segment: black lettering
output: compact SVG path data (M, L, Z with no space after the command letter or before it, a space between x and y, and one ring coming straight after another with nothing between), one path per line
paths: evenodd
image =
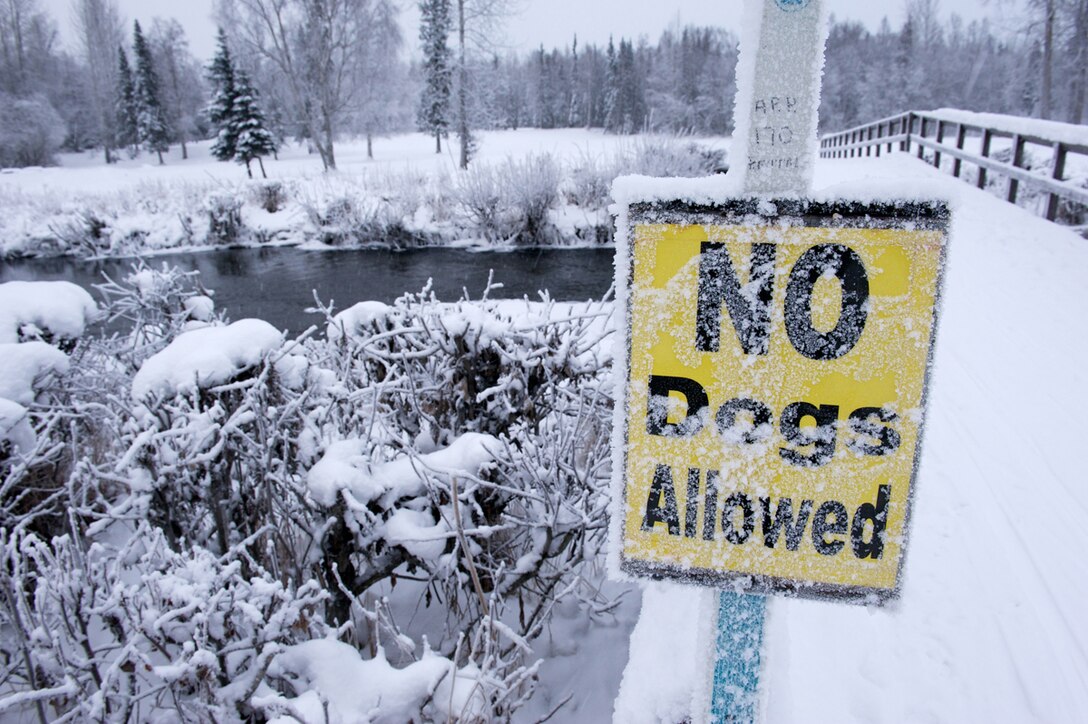
M771 509L771 503L769 498L759 498L763 509L763 523L764 543L767 548L775 548L781 532L785 527L787 549L791 551L798 551L812 509L813 501L804 499L795 521L793 517L791 498L784 498L780 500L772 522Z
M755 400L743 398L736 398L727 402L720 407L716 415L717 428L723 437L730 441L737 441L747 444L753 444L768 439L773 431L772 419L773 414L770 408L763 403ZM741 412L748 413L751 417L751 422L741 430L737 430L737 415Z
M801 256L791 272L787 287L785 307L786 328L791 343L799 353L812 360L831 360L843 357L856 346L864 330L867 319L867 303L869 296L869 282L866 270L860 257L854 250L839 244L825 244L812 247ZM812 319L811 298L817 281L827 272L833 273L842 284L842 300L840 314L836 327L827 334L814 329Z
M853 521L851 533L853 550L856 557L860 559L870 558L875 559L881 559L886 537L886 529L891 489L891 485L880 485L876 503L863 503L857 510ZM867 527L870 521L872 530L869 539L865 539Z
M655 436L674 437L691 437L698 433L703 427L709 402L706 392L698 382L685 378L654 375L650 377L647 413L647 434ZM668 401L670 392L677 392L685 397L687 405L686 417L678 423L670 423L668 419L669 414Z
M685 519L685 537L690 538L695 538L697 533L698 502L700 475L700 469L693 468L688 470L688 480Z
M769 350L775 255L776 249L773 244L753 244L750 262L750 279L748 284L742 287L725 245L720 243L702 242L700 261L696 329L696 350L704 352L718 352L720 344L722 305L726 305L741 347L748 355L766 355Z
M847 510L843 504L837 501L827 501L819 507L813 520L812 539L815 549L821 554L827 556L837 555L845 546L845 542L841 540L827 541L827 535L841 535L847 532L849 521L849 516ZM828 520L833 517L833 522Z
M730 495L724 502L721 515L722 527L725 538L731 543L737 545L742 545L750 538L755 526L755 516L752 501L747 495L738 492ZM743 513L742 527L739 531L735 525L735 514L738 509Z
M790 448L780 448L779 454L787 463L799 467L820 467L830 462L834 454L836 443L836 425L839 409L836 405L822 405L818 407L808 402L797 402L786 407L782 414L780 426L783 435L790 444L799 447L813 446L812 455L804 455ZM805 417L811 417L817 422L814 429L803 428L800 423Z
M849 416L849 428L860 437L866 437L878 441L874 443L863 439L854 438L847 442L848 448L860 454L874 456L882 456L895 452L901 444L901 438L899 433L887 424L897 422L898 416L893 412L883 408L875 408L870 407L857 409Z
M767 107L765 99L760 99L755 101L755 105L754 108L755 112L760 112L767 113Z
M704 508L704 518L703 539L709 541L715 540L715 531L717 512L717 505L719 472L712 470L707 472L706 477L706 488Z
M798 104L798 99L795 97L791 97L787 96L786 100L787 108L787 112L792 113L796 111Z
M770 107L772 112L779 112L780 110L779 106L780 106L781 99L777 97L772 97L770 100Z
M665 465L657 465L654 477L647 501L644 519L642 526L642 531L652 531L657 523L667 523L669 535L680 536L679 516L675 492L673 484L671 468ZM664 505L662 506L662 497L664 497Z

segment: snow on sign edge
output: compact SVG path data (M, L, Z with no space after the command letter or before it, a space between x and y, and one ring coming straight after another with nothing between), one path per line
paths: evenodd
M616 395L613 416L612 471L607 569L611 579L629 582L666 578L680 584L719 588L730 583L750 593L778 595L869 605L884 605L898 598L902 589L913 507L924 440L945 282L952 217L961 199L957 193L935 194L927 184L875 183L868 179L801 196L762 197L741 193L737 179L721 176L698 179L667 179L636 176L617 177L611 193L615 202L610 209L616 222L615 273L616 304L622 324L614 338L613 383ZM943 233L935 291L931 339L925 365L917 440L912 461L910 496L904 516L904 535L894 590L799 585L787 580L723 573L720 581L693 581L688 577L668 576L656 571L637 575L623 569L624 522L626 497L627 413L630 358L631 303L633 223L632 207L638 204L672 203L690 206L720 207L748 199L755 200L760 214L777 215L775 201L804 207L813 204L849 209L864 218L867 207L881 207L891 210L912 206L928 207L931 225Z

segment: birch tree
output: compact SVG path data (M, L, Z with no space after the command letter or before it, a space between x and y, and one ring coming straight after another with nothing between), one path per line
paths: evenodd
M106 164L114 162L112 151L119 146L114 99L118 81L118 67L115 50L123 41L123 25L115 0L73 0L71 10L75 29L77 33L88 80L89 91L98 128L98 141L102 147Z

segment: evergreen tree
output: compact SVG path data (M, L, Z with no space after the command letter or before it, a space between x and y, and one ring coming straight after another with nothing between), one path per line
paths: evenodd
M154 68L150 48L143 34L138 21L134 25L134 37L133 41L136 64L134 83L135 104L137 111L137 125L139 140L145 148L158 154L160 164L164 163L162 154L169 149L168 139L169 134L160 100L158 76Z
M441 153L441 138L448 133L450 122L452 79L451 52L447 42L451 27L450 0L421 0L419 6L421 14L420 37L423 46L424 58L423 66L424 82L419 115L419 125L422 130L434 134L436 141L436 153Z
M212 101L206 110L208 118L216 132L216 138L211 148L212 155L221 162L235 158L237 141L231 121L234 115L234 104L237 93L234 67L225 33L221 27L218 32L216 53L208 67L207 75L212 86L213 96Z
M607 61L605 81L604 106L603 110L605 128L610 131L616 131L621 128L622 120L622 114L618 107L620 91L618 69L615 49L611 35L610 37L606 55Z
M138 114L136 102L134 80L124 47L118 47L118 81L115 106L118 137L117 141L120 147L129 147L131 156L135 157L139 145Z
M274 153L276 149L276 144L271 132L267 129L264 115L259 106L257 91L252 85L244 72L238 71L235 75L235 85L236 93L233 100L233 109L229 124L230 134L235 140L235 160L246 165L248 177L252 178L250 163L253 159L258 161L263 177L267 178L261 157Z

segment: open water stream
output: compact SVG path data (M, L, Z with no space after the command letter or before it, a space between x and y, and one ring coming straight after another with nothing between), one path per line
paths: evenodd
M433 248L405 251L373 250L343 250L313 251L281 247L232 249L163 255L146 258L153 268L166 264L200 272L203 285L214 291L217 308L224 309L232 320L255 316L296 334L323 320L305 309L314 306L314 291L324 304L333 301L338 311L365 299L389 302L407 292L419 292L431 279L436 296L443 301L456 301L464 291L477 300L483 294L490 270L502 288L490 291L491 298L538 298L538 291L547 290L553 300L578 301L600 297L609 289L613 278L612 249L537 249L502 252L478 252L459 249ZM19 280L68 280L89 289L103 281L105 274L118 281L131 271L135 259L86 260L55 258L0 262L0 282Z

